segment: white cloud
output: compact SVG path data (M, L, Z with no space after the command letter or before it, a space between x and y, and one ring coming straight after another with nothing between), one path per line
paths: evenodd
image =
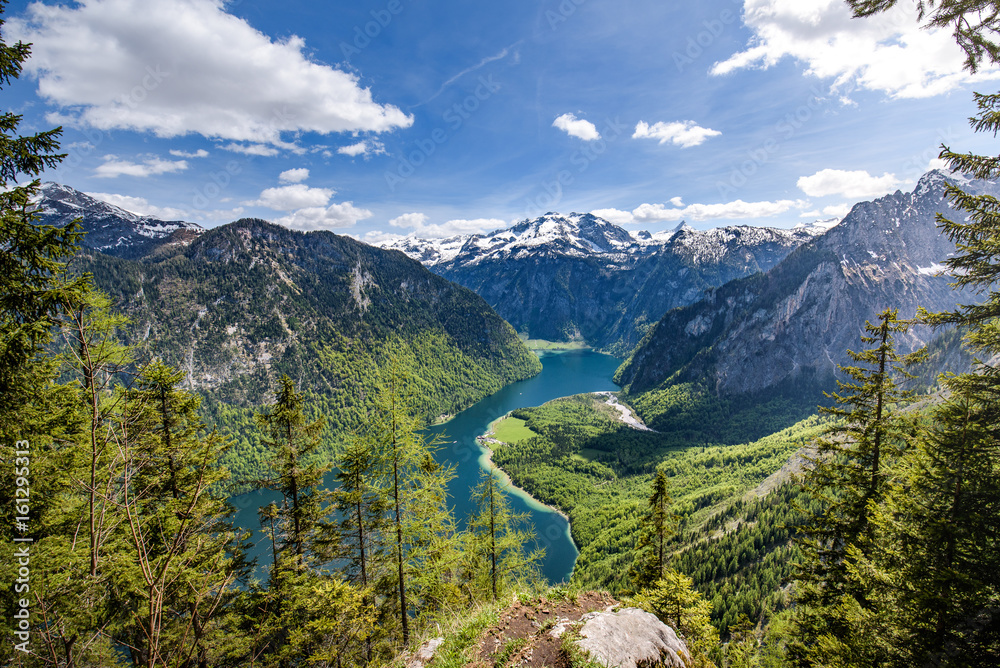
M235 207L230 209L197 210L190 214L195 222L207 221L218 222L220 221L229 222L243 218L246 210L242 207Z
M635 218L630 212L612 208L607 208L590 211L593 215L618 225L633 223Z
M830 217L843 218L849 213L853 205L845 203L846 204L833 205L824 207L823 211L824 215Z
M694 204L682 206L676 203L680 198L673 198L670 202L676 206L671 208L664 204L642 204L630 212L617 209L603 209L592 211L593 214L616 224L620 224L690 221L699 221L721 219L752 219L769 217L781 214L793 209L804 209L810 204L805 200L788 200L749 202L737 200L731 202L712 204Z
M642 120L637 124L632 138L645 138L658 139L660 145L669 142L675 145L685 148L696 146L701 144L708 138L721 135L721 132L707 128L700 127L693 121L658 122L651 126Z
M24 17L7 20L5 39L34 44L25 70L39 80L39 95L66 111L53 121L84 125L106 130L121 129L149 132L164 138L196 133L206 137L257 144L281 145L281 134L307 131L323 134L350 131L382 132L412 125L414 119L394 106L375 103L370 90L361 86L356 75L309 60L304 40L294 35L275 41L239 18L225 12L225 0L93 0L75 5L30 4Z
M366 142L362 141L354 144L338 148L337 153L347 155L354 157L367 153L368 148Z
M811 210L800 213L800 217L805 218L812 218L816 219L825 218L835 218L842 219L851 211L852 204L843 204L827 206L822 209Z
M926 171L937 170L943 170L948 171L949 169L947 161L941 158L932 158L929 162L927 166Z
M138 177L146 177L168 173L172 173L186 170L188 166L186 160L172 161L164 160L158 157L148 157L141 163L137 163L119 159L113 155L107 155L103 157L106 162L95 169L94 176L101 178L115 178L122 175Z
M390 220L389 224L394 227L412 229L410 236L422 238L439 238L487 232L507 226L508 222L500 219L485 218L475 219L453 219L441 224L428 224L428 215L421 213L413 212L403 214Z
M684 205L681 197L677 196L678 197L674 197L669 200L672 205L676 207L683 207Z
M272 157L278 155L280 151L272 147L260 144L253 144L247 145L241 144L231 143L220 147L225 150L246 155L265 157Z
M199 149L194 152L188 152L181 150L173 149L169 151L170 155L183 158L203 158L208 156L209 152L204 149Z
M300 209L273 222L289 228L304 231L323 230L350 227L354 225L359 221L370 218L373 214L370 210L356 207L350 201L341 203L335 203L329 206L309 207Z
M268 188L262 191L258 199L243 203L250 206L261 206L280 211L291 211L296 209L325 207L335 193L334 189L322 188L313 188L300 183L286 186Z
M376 140L364 140L353 144L338 148L337 153L356 157L360 155L368 156L369 154L374 155L387 153L383 143Z
M593 123L582 119L577 119L573 113L566 113L556 118L552 125L557 128L566 132L572 136L588 141L600 139L600 135Z
M310 173L309 169L305 168L294 168L296 169L285 170L279 174L279 181L287 183L299 183L307 179Z
M407 228L422 228L426 223L428 219L427 214L413 212L415 213L406 213L390 220L389 224L394 227Z
M164 207L151 204L144 198L112 193L88 192L90 196L141 216L148 216L166 221L181 220L192 222L219 221L231 221L237 219L243 215L245 209L241 207L225 210L197 210L191 211L168 206Z
M161 207L151 204L144 198L111 193L89 192L88 195L96 199L121 208L141 216L148 216L164 220L187 220L190 215L187 211L171 207Z
M800 200L788 200L749 202L737 200L731 202L714 204L693 204L680 208L668 208L662 204L643 204L632 211L634 221L640 223L688 220L700 221L718 219L751 219L769 217L784 213L794 208L802 208L809 204Z
M711 74L724 75L739 69L772 67L787 55L805 64L807 74L834 80L833 87L856 86L886 93L892 97L909 98L927 97L947 92L967 82L1000 76L996 69L973 76L962 70L964 56L947 29L924 30L919 26L912 3L902 3L885 13L865 19L852 19L850 9L843 0L745 0L744 23L755 33L748 48L713 66Z
M830 195L839 195L850 198L867 198L881 196L895 191L902 181L893 174L885 173L879 177L873 176L864 170L849 171L845 170L824 169L810 176L799 177L796 185L806 194L810 196L819 197Z

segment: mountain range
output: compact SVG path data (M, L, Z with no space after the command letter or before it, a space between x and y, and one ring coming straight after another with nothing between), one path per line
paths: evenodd
M958 182L964 190L977 194L997 194L1000 190L995 182L974 181L933 171L923 175L912 192L896 192L873 201L857 203L839 225L795 250L769 271L731 282L710 290L701 301L666 313L620 368L615 379L634 397L682 383L698 383L716 396L729 397L757 394L798 386L831 388L838 364L850 362L847 351L861 349L860 336L866 321L875 321L882 309L898 309L901 320L915 317L919 305L933 312L953 309L957 303L974 303L978 295L952 289L940 263L955 252L955 246L937 227L937 214L951 211L943 196L947 181ZM937 332L924 325L915 325L897 341L902 352L909 352L933 340Z
M899 308L901 318L912 318L918 306L944 311L976 296L953 291L940 263L956 249L937 229L936 214L949 211L942 194L949 178L975 193L998 193L996 183L968 180L935 171L922 176L915 189L856 204L840 224L829 222L785 230L736 225L699 232L684 224L664 233L631 232L591 214L549 214L494 233L432 241L404 237L381 249L329 232L300 233L248 218L210 230L188 223L138 216L64 186L44 184L39 204L42 222L62 225L82 215L88 251L77 261L130 314L140 341L155 340L171 361L187 371L190 383L232 406L260 402L278 373L288 373L345 419L339 427L348 428L376 379L365 371L390 349L401 352L413 370L426 417L451 413L514 380L537 372L538 364L516 337L582 341L626 357L615 379L633 399L681 383L695 383L718 398L751 395L797 387L829 388L849 349L857 348L863 323L885 308ZM932 340L935 332L917 325L899 343L909 351ZM644 419L656 421L655 401L636 401Z
M477 292L525 338L580 342L624 357L641 339L649 327L670 309L697 302L709 288L771 268L793 250L826 230L836 221L786 230L739 225L698 232L683 222L673 230L652 234L646 231L632 232L594 215L548 213L536 219L522 221L513 227L488 233L433 240L405 237L385 243L385 247L401 250L435 272Z

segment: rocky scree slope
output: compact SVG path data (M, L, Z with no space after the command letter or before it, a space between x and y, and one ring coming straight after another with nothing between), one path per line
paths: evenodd
M955 178L934 170L923 176L912 193L897 192L873 201L856 204L842 222L827 233L798 248L768 272L732 282L708 292L702 301L666 313L620 368L615 378L632 396L668 383L700 381L720 397L754 393L803 382L828 388L836 372L836 365L849 362L847 349L860 349L860 335L866 320L874 321L885 308L897 308L901 318L913 318L919 305L932 311L952 309L957 303L975 300L975 295L953 291L939 264L956 250L954 246L936 227L936 213L954 214L943 197L946 180ZM918 325L897 342L904 353L919 348L935 336L930 328ZM996 183L958 179L969 192L996 194Z
M593 214L547 214L537 219L523 221L512 227L482 235L461 236L437 241L406 238L387 244L419 260L437 273L477 292L525 337L559 341L582 340L595 347L623 355L638 343L647 329L669 309L698 301L707 289L770 268L798 246L826 230L828 226L802 226L791 231L747 226L697 231L683 223L671 231L654 234L646 232L631 233Z

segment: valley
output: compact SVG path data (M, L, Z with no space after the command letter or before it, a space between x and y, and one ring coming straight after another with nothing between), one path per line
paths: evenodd
M1000 664L1000 159L989 154L1000 131L1000 94L973 92L1000 67L1000 13L995 2L709 0L703 3L470 2L269 3L258 0L0 0L0 463L0 563L0 665L4 668L967 668Z

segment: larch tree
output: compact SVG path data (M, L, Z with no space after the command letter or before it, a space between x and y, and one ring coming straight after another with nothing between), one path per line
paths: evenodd
M473 492L473 501L477 510L468 523L470 542L467 548L467 559L471 562L470 577L472 587L476 589L488 589L494 601L513 583L520 580L529 581L538 577L538 567L545 553L543 549L528 550L527 545L533 538L534 532L528 521L528 513L516 513L511 509L509 500L498 482L496 470L491 467L488 471L481 471L481 481Z
M438 464L434 458L438 441L419 433L422 425L407 394L404 373L399 359L390 353L381 373L380 385L367 423L368 439L381 455L382 476L385 481L388 501L387 528L389 548L393 564L394 608L403 647L408 645L411 637L411 610L417 602L423 612L431 612L454 600L459 594L458 580L461 567L461 557L454 520L447 505L447 484L454 476L454 468Z
M344 560L340 571L361 590L363 603L372 609L376 609L376 597L390 595L386 566L388 554L387 539L389 500L378 452L371 441L356 434L350 437L336 464L338 485L334 493L334 507L340 519L334 526L328 527L327 552L331 557ZM372 661L378 629L373 628L372 633L364 638L364 654L367 661Z
M247 566L243 557L245 536L233 527L234 508L228 503L223 486L229 475L218 463L230 444L216 430L209 431L199 415L200 398L180 388L184 374L156 360L145 368L134 386L124 391L126 421L116 442L123 464L120 506L128 548L116 565L113 599L130 617L116 640L130 651L135 666L214 666L225 653L228 639L222 623L227 606L235 595L235 583L246 576Z
M257 424L263 433L261 441L270 454L272 476L264 482L266 486L282 494L283 502L279 510L279 524L281 528L277 551L279 559L273 566L272 574L276 574L284 567L300 573L315 562L320 525L328 513L329 493L321 488L322 478L330 467L318 465L315 461L325 423L323 417L311 422L305 416L303 395L295 390L294 384L288 376L282 376L274 403L256 415Z

